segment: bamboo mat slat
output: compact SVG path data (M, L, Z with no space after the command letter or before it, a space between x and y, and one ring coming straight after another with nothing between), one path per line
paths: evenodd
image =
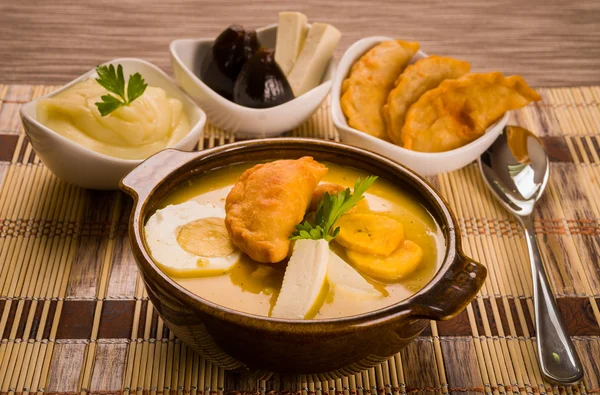
M288 392L304 395L330 395L483 394L504 395L557 394L564 395L600 393L600 146L600 87L540 89L544 101L513 113L511 122L532 130L543 139L551 156L551 177L547 191L538 209L535 226L552 286L585 369L585 382L573 387L557 387L543 381L536 361L531 276L523 235L516 223L492 198L473 164L459 171L429 178L454 208L461 227L465 252L488 266L489 278L477 298L455 320L433 323L411 345L376 368L336 380L304 378L297 382L278 377L258 381L224 371L192 352L171 333L153 309L139 278L127 239L127 219L131 206L129 198L118 192L85 191L60 182L40 163L23 131L17 112L21 104L55 89L51 86L0 85L0 394L58 393L201 394L249 393L260 395ZM325 105L309 121L289 134L296 136L339 140ZM233 142L234 136L207 125L200 150Z

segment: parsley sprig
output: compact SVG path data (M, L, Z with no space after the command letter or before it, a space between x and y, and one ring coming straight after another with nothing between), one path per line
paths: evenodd
M339 234L340 228L338 227L334 228L335 224L339 218L353 207L362 199L365 192L376 180L378 176L369 176L362 180L359 178L356 180L353 193L351 193L349 188L334 195L330 195L327 191L319 202L316 217L316 226L306 221L300 224L296 225L296 229L289 238L292 240L305 239L318 240L323 239L328 242L332 240Z
M121 106L126 106L142 95L146 89L147 85L141 75L137 73L130 75L127 85L127 92L125 93L126 86L122 66L118 65L116 69L113 64L106 66L99 66L95 69L99 77L95 80L102 86L114 95L109 94L101 96L102 102L95 103L101 115L105 116L111 113Z

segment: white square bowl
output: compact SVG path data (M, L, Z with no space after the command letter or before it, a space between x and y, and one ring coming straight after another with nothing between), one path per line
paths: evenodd
M331 115L333 123L339 132L341 140L345 143L366 149L383 155L397 162L410 168L423 176L431 176L459 169L467 165L480 156L496 139L501 133L507 123L509 116L508 112L486 130L483 136L464 146L450 151L435 153L412 151L362 132L349 126L346 118L341 109L340 100L342 82L347 76L352 65L366 52L374 46L385 41L393 40L393 38L380 36L375 36L362 39L356 42L346 50L338 66L333 82L331 96ZM418 51L411 60L411 64L428 56L422 51Z
M203 39L179 39L170 43L170 52L175 78L184 91L189 95L202 107L211 123L219 128L235 133L239 136L259 138L279 135L296 127L306 120L316 111L327 96L331 88L331 81L335 71L335 64L332 58L326 68L320 85L288 102L271 108L259 109L244 107L226 99L214 91L200 79L195 72L201 69L202 63L212 47L214 39L210 38ZM277 23L256 30L260 44L265 47L274 48L277 34Z
M26 133L29 138L34 149L44 164L57 176L64 181L84 188L104 190L118 189L120 179L143 161L122 159L105 155L84 147L57 133L40 123L37 119L37 105L40 99L54 96L70 87L87 79L97 77L96 70L92 69L55 92L27 103L21 107L20 114ZM163 89L169 97L175 98L182 102L184 111L188 118L191 126L190 131L173 147L165 147L189 151L193 149L202 136L206 118L205 113L188 97L181 90L174 81L156 66L144 60L132 58L119 58L106 63L116 65L121 63L125 75L129 75L139 72L148 84Z

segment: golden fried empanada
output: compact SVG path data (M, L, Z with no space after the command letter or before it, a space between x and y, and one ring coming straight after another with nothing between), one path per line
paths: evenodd
M458 79L444 81L436 88L427 92L409 108L401 135L402 145L408 149L424 152L442 152L458 148L473 141L484 134L485 130L502 116L505 112L523 107L533 101L541 100L539 94L527 85L521 76L511 76L506 78L499 72L468 74Z
M401 144L401 140L400 136L405 120L406 114L410 106L414 103L426 92L439 86L441 82L447 79L455 79L460 77L469 72L471 65L467 62L448 57L442 57L433 55L420 60L413 64L408 66L397 79L395 88L390 93L387 99L387 103L383 108L383 115L386 122L386 131L389 138L396 144Z
M226 198L226 213L225 224L234 244L257 262L270 263L279 262L287 257L290 246L289 237L294 230L296 225L302 221L314 191L320 181L329 170L309 156L296 160L280 160L254 166L243 173Z
M414 54L418 51L420 45L416 42L407 42L400 40L390 40L377 45L371 49L357 61L353 64L348 77L343 81L340 103L343 111L348 120L349 126L379 138L386 139L385 124L381 112L382 107L386 103L388 94L393 87L398 76L405 68Z

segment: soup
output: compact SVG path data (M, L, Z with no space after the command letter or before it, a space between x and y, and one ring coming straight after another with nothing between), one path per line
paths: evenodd
M328 245L338 265L347 266L338 278L362 281L365 292L357 292L354 287L331 285L332 267L328 268L328 277L318 289L318 295L309 311L302 313L306 319L323 319L355 315L379 309L394 304L407 298L422 288L434 276L441 258L436 252L444 250L444 239L437 224L429 212L410 194L405 192L383 179L377 179L364 194L364 199L336 221L342 231ZM279 262L257 262L246 253L238 251L227 256L228 262L223 258L199 258L198 264L210 263L216 269L204 271L200 276L196 270L172 270L166 260L176 260L175 255L166 247L159 255L158 248L151 248L159 237L148 230L152 217L148 222L146 233L152 256L162 270L181 286L200 297L225 307L256 315L272 316L281 291L286 270L296 254L296 248L292 242L292 258L286 257ZM351 240L355 235L362 236L362 228L357 230L356 221L369 220L376 214L378 220L388 221L402 231L403 240L409 240L422 250L418 264L409 272L389 281L379 275L360 269L366 267L357 257L364 257L363 251L357 254L354 247L347 249L345 239ZM223 214L228 196L244 172L257 163L244 163L211 171L178 187L160 204L154 216L183 204L194 204L194 214L208 209L207 214L196 214L196 218L221 217L210 210ZM352 189L357 179L365 180L368 175L362 171L329 163L324 163L328 170L326 175L319 180L319 186L333 184ZM187 236L201 225L181 212L175 215L186 228L177 227L179 243L195 236ZM227 235L221 231L210 234L218 243L228 244ZM313 220L319 211L310 213L310 206L304 218ZM386 246L393 237L392 230L381 243ZM239 248L245 248L234 235L231 239ZM168 227L162 224L156 228L165 233ZM233 210L228 203L228 216L232 215ZM194 254L193 242L192 247L183 249ZM229 253L233 247L227 246L222 247ZM295 240L296 246L307 240ZM370 248L377 243L369 243L364 248ZM379 261L374 263L369 260L369 264L386 264ZM199 237L208 237L206 231ZM199 255L211 255L200 251ZM354 233L345 232L350 228ZM271 187L267 181L265 188Z

